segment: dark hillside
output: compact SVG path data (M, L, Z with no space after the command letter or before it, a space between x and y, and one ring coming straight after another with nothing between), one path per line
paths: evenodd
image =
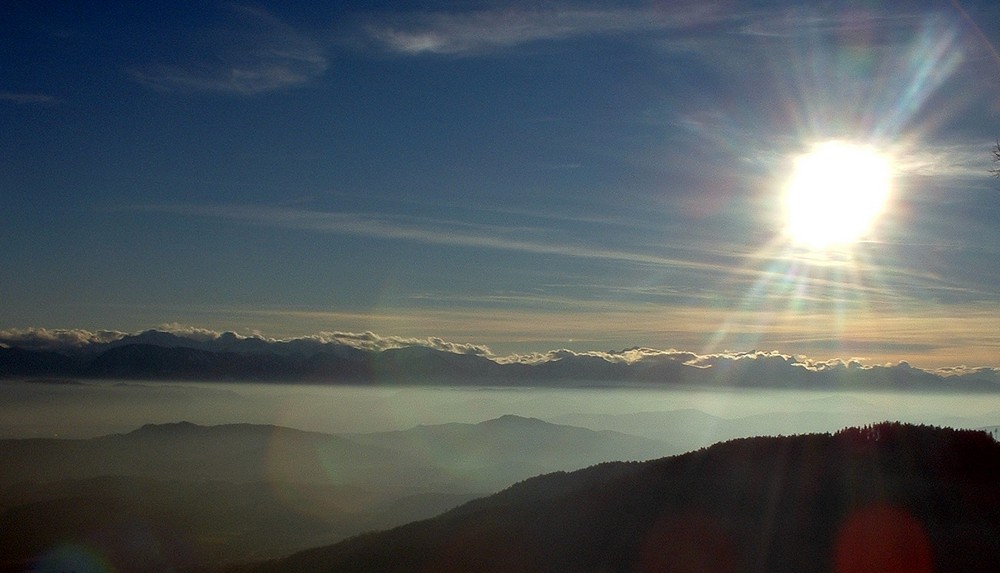
M50 553L63 545L82 544L108 557L116 572L170 572L182 567L211 566L272 558L346 539L362 532L388 528L438 514L457 505L540 473L579 468L607 459L654 459L670 449L662 443L611 432L598 432L515 416L507 416L475 424L454 423L371 434L331 435L266 425L242 424L203 426L186 422L147 425L127 433L87 439L36 438L0 440L0 573L75 569L53 565ZM132 552L128 540L137 535L145 540Z
M322 571L699 571L755 571L778 572L829 571L989 571L1000 559L1000 445L985 433L886 423L828 434L734 440L688 454L644 463L606 464L567 474L553 474L528 480L494 496L475 501L435 518L379 533L370 534L246 569L261 572Z

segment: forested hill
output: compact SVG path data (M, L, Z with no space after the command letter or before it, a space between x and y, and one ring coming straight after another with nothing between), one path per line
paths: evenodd
M739 439L675 457L640 463L607 463L571 473L555 473L528 480L495 495L472 502L435 518L238 570L259 572L440 571L595 571L773 572L948 571L993 571L1000 558L1000 445L985 433L890 423L826 434Z

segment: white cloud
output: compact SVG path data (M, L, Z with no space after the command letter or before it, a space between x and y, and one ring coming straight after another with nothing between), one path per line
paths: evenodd
M9 346L14 346L31 349L48 350L60 350L80 348L92 344L106 343L118 340L129 334L124 332L107 330L92 331L80 329L62 329L28 328L26 329L14 329L0 330L0 342Z
M981 142L969 143L920 143L908 146L904 149L894 150L892 160L895 170L903 176L974 179L982 179L986 177L990 168L994 167L990 162L992 157L991 150L997 143L985 140Z
M522 364L533 365L540 364L557 360L570 359L582 356L593 356L604 357L605 353L593 352L577 352L566 349L557 349L544 352L539 352L523 354L513 354L497 358L497 362L504 364Z
M228 29L212 33L205 41L204 56L201 60L179 64L156 64L132 71L132 75L137 81L153 88L171 91L208 91L249 95L301 85L323 74L328 66L327 59L319 45L263 9L240 6L232 6L233 16Z
M198 342L211 342L226 338L233 340L244 340L253 338L270 343L310 341L322 344L337 344L370 351L380 351L392 348L420 346L453 353L492 356L492 351L487 345L448 341L438 337L418 337L384 336L368 331L357 333L337 331L321 332L315 335L285 338L268 337L258 333L243 335L229 331L223 332L205 328L174 323L159 325L153 332L163 332ZM27 328L0 330L0 344L38 350L68 351L81 349L89 345L100 345L119 341L131 336L141 336L144 332L132 333L119 331L103 330Z
M687 27L719 19L719 11L713 2L672 2L648 9L591 7L562 4L533 7L517 6L468 12L447 12L413 13L398 15L390 21L375 21L368 26L369 35L389 50L406 54L419 54L423 53L461 55L477 54L537 41L561 39L578 36L626 33Z
M452 353L491 356L492 352L488 346L476 344L450 342L437 337L420 338L416 337L382 336L369 331L361 333L356 333L333 331L335 332L322 332L314 337L309 337L324 343L341 344L364 350L377 351L414 346L421 346Z
M405 54L477 55L533 42L591 36L664 31L693 30L700 26L725 23L732 26L730 37L744 42L747 36L763 38L798 38L803 36L856 34L877 29L887 30L908 29L918 26L924 16L920 13L895 11L891 14L868 11L835 12L799 8L755 8L739 11L731 4L706 0L657 2L647 7L610 7L596 3L566 2L533 5L512 3L496 7L465 11L416 11L373 17L367 28L369 36L389 51ZM681 34L663 35L661 45L673 50L698 51L706 49L705 38ZM709 43L717 46L718 38ZM887 34L887 42L895 36Z
M724 351L724 352L701 355L697 355L686 362L687 365L705 368L716 367L727 363L752 360L766 360L779 362L785 364L799 363L795 356L783 354L776 351L771 351L767 352L761 351L737 352Z
M209 329L179 324L180 323L166 323L157 327L156 330L172 334L201 342L216 340L224 334L227 334L239 339L249 338L248 337L229 332L223 333Z
M0 101L7 101L22 105L31 104L51 105L59 103L59 99L50 95L38 93L28 93L20 92L0 91Z
M948 367L936 369L934 372L942 377L947 381L979 380L1000 386L1000 368L982 367L970 367L962 365L960 366Z
M640 347L617 351L579 351L560 349L534 353L496 356L489 347L481 344L448 341L438 337L383 336L370 331L359 332L327 331L313 335L287 338L271 338L256 334L248 336L177 324L168 324L155 331L132 333L109 330L53 329L37 328L0 330L0 346L73 353L106 348L110 344L126 344L130 338L165 332L187 338L207 350L228 349L231 341L253 339L274 345L277 353L285 343L305 343L319 352L323 346L345 346L369 352L408 347L424 347L446 352L480 356L502 365L538 366L551 363L555 377L570 375L579 380L580 372L591 372L602 378L610 374L599 365L601 361L616 366L613 376L622 376L621 381L640 380L670 384L750 387L853 388L904 387L917 389L974 388L988 390L1000 389L1000 369L957 366L932 370L916 367L904 361L882 364L866 364L856 358L819 360L772 351L722 352L703 354L680 350ZM534 382L540 381L535 370L512 370Z
M523 354L514 354L496 358L497 362L507 364L515 363L528 364L539 364L556 360L571 360L579 358L599 358L611 363L617 363L629 365L641 363L653 363L674 362L687 365L701 358L696 354L691 352L672 349L658 349L638 347L619 351L575 351L567 349L560 349L543 352Z

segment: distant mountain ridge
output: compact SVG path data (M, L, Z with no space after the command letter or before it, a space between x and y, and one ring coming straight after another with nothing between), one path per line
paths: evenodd
M30 561L46 548L67 539L84 540L113 553L122 551L135 522L150 524L154 529L144 534L165 544L181 536L190 547L173 549L177 555L129 554L117 556L116 572L171 572L192 565L284 555L361 533L432 516L468 500L538 474L583 467L602 461L622 459L653 459L673 452L668 444L612 432L598 432L517 416L505 416L479 423L449 423L374 434L323 434L279 426L242 423L207 426L186 422L144 425L128 432L87 439L28 438L0 440L0 572L49 570ZM153 556L164 561L151 566Z
M5 470L0 476L0 487L21 482L43 482L114 475L164 479L200 479L236 482L287 480L303 483L334 484L377 484L395 487L418 481L424 489L443 486L460 490L489 491L539 473L576 468L611 459L650 459L678 451L664 442L607 431L601 432L510 415L476 424L454 423L416 427L408 430L362 434L324 434L279 426L242 423L206 426L185 422L148 424L130 432L87 439L30 438L0 440L0 459L4 460Z
M227 569L243 573L436 571L441 572L708 572L765 571L772 573L894 571L925 573L932 571L977 572L993 570L1000 559L1000 498L997 488L1000 471L1000 445L985 433L889 423L825 434L739 439L675 457L640 463L607 463L570 473L549 474L528 480L495 495L468 503L440 516L265 563Z
M527 360L497 360L477 348L449 346L439 340L441 349L416 343L399 343L387 348L359 348L346 343L305 338L280 341L222 333L214 337L190 337L162 331L151 330L109 341L59 345L40 342L18 347L16 338L0 339L0 379L57 378L137 380L239 381L365 384L373 383L502 385L653 385L839 389L1000 391L1000 371L988 368L955 370L948 376L904 364L864 367L858 364L810 365L780 354L755 352L697 357L689 353L643 349L601 353L552 352L542 358Z
M634 436L612 431L596 431L579 427L555 424L538 419L512 415L503 416L475 424L454 423L418 426L407 430L361 434L343 434L344 437L362 445L402 451L415 458L423 460L425 465L442 464L457 471L492 476L483 484L501 487L527 477L559 470L571 470L610 460L646 460L680 452L679 448L668 442Z

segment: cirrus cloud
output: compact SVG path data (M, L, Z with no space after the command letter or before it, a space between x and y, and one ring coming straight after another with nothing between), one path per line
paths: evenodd
M61 101L54 96L46 94L38 93L0 91L0 101L6 101L21 105L33 104L40 105L54 105Z
M683 28L717 20L720 16L720 9L712 2L676 2L650 9L612 8L582 5L545 5L541 7L518 6L461 12L424 12L397 14L390 19L374 21L366 27L370 37L390 51L410 55L423 54L474 55L537 41L565 39L578 36L601 35Z
M151 88L167 91L195 92L200 91L249 95L302 85L324 73L328 66L327 58L318 44L265 10L243 6L232 6L232 14L226 29L206 35L200 42L206 45L198 47L205 55L198 60L176 64L155 64L131 71L135 80Z

